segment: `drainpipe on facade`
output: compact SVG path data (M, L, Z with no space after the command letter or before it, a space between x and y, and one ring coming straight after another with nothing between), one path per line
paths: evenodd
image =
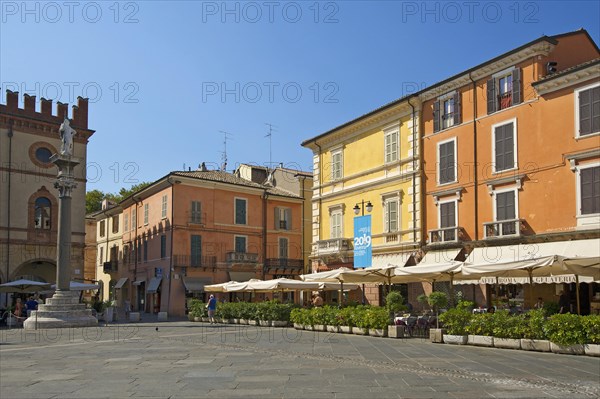
M475 208L474 219L474 232L475 234L474 241L477 241L479 236L478 219L478 179L477 146L477 103L476 82L472 78L471 73L469 73L469 79L471 80L473 89L473 132L474 154L473 152L474 160L474 172L473 176L474 180L474 199L475 203L474 210Z
M422 242L421 238L417 238L416 213L416 190L417 164L416 155L417 145L421 147L417 136L416 135L415 130L418 130L416 126L415 107L410 103L410 97L407 101L410 106L412 110L413 141L413 172L412 183L413 193L412 197L413 201L413 235L414 243L418 243L420 248ZM424 191L421 186L421 198ZM419 170L419 178L421 172ZM422 224L422 217L421 222Z
M167 316L170 309L170 303L172 283L171 282L173 278L174 274L173 257L173 251L174 229L174 183L171 182L170 177L168 177L167 180L171 187L171 231L170 247L169 270L169 283L168 285L169 287L167 299ZM184 296L185 299L185 293Z
M319 166L320 171L319 172L319 176L318 183L319 187L318 194L318 201L319 207L318 205L319 215L319 223L317 232L318 236L317 239L319 240L321 237L321 228L322 208L322 166L323 168L322 161L322 149L315 139L315 144L318 148ZM320 263L318 256L317 258L317 268ZM311 231L312 229L312 220L311 221ZM310 217L312 218L312 212ZM317 253L318 251L318 245L317 247ZM311 268L312 270L312 263ZM314 174L313 176L314 179ZM314 173L314 169L313 172Z
M10 246L11 220L11 184L12 162L12 147L13 127L14 120L10 118L9 123L9 127L7 135L9 139L8 156L7 197L7 231L6 254L6 263L5 282L9 281ZM9 306L8 299L10 294L6 292L5 297L6 308Z
M137 280L138 256L138 242L137 237L138 223L139 225L138 218L138 207L139 201L132 196L132 200L134 201L135 205L135 210L134 208L135 216L135 221L133 242L134 258L134 276L132 284ZM135 286L136 297L135 306L136 310L140 312L139 305L140 300L139 295L139 286ZM130 292L130 297L134 293ZM145 297L144 300L145 303Z
M262 257L263 261L262 270L262 280L265 280L266 276L266 271L267 249L267 208L268 194L265 188L262 198L263 206L263 240Z

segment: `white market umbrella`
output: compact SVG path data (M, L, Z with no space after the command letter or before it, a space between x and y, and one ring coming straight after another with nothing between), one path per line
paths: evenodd
M23 279L19 279L14 281L5 283L0 285L0 292L4 292L31 293L41 291L49 286L49 283Z
M227 286L231 285L232 284L238 284L238 282L236 281L229 281L229 282L207 285L204 286L204 291L207 292L219 292L217 293L227 292Z
M98 289L101 287L97 284L85 283L74 281L70 281L70 290L73 291L81 291ZM56 284L54 284L50 287L55 290L56 288Z

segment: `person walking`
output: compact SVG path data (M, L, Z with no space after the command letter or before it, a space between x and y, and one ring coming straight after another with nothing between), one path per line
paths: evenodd
M215 310L216 312L217 301L215 297L211 294L208 302L206 306L208 310L208 315L210 324L215 324L216 322L214 318Z

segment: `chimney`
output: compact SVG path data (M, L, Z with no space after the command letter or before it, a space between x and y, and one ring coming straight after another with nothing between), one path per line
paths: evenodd
M25 92L24 97L24 110L28 113L35 113L35 104L36 98L35 96L31 96Z
M51 116L52 114L52 100L48 100L42 97L41 100L41 113L44 115Z
M202 162L199 166L199 170L202 172L206 172L207 170L207 166L206 168L205 162Z
M57 103L57 112L56 116L62 119L67 118L68 116L68 104L61 103L59 100Z
M72 112L73 120L73 125L80 127L87 129L88 125L88 98L83 98L79 96L77 99L78 101L77 106L73 105L73 114Z
M10 90L6 89L6 105L8 110L11 111L16 111L18 108L18 92L14 92Z

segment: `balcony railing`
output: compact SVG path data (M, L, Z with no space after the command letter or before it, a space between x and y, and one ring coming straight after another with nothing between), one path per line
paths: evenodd
M313 246L313 252L318 255L338 254L343 251L349 251L351 248L351 240L344 238L334 238L336 239L321 240L317 241Z
M114 260L111 260L113 261L103 262L103 272L106 274L110 273L115 272L118 270L118 261Z
M258 263L258 253L233 252L229 252L225 254L227 263Z
M208 267L212 268L216 267L217 263L217 256L202 256L180 255L173 255L173 265L183 267Z
M462 227L450 227L448 228L444 228L432 230L429 231L429 244L438 244L450 242L458 242L462 240Z
M275 258L267 258L265 264L266 268L274 268L295 269L303 269L303 259Z
M510 220L505 220L493 222L483 223L485 239L496 238L509 237L513 237L520 236L522 231L525 227L523 219L514 219Z

